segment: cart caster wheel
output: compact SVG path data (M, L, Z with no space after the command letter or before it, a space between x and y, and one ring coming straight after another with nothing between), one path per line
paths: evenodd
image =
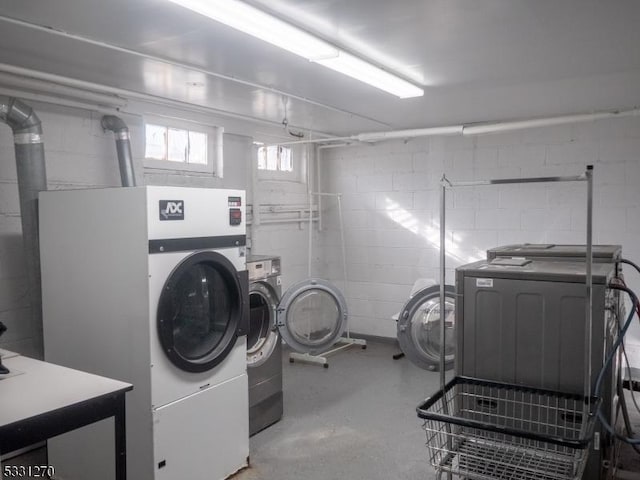
M289 361L289 363L294 363L294 359L290 358Z
M327 369L329 368L329 364L325 363L324 365L323 363L323 368Z

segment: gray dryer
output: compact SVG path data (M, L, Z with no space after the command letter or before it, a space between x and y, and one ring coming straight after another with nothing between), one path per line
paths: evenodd
M460 267L456 271L456 335L457 339L456 360L456 374L464 376L524 385L569 393L582 393L585 370L585 278L586 262L582 261L574 262L523 259L519 262L504 262L499 258L492 261L485 260ZM593 299L592 308L591 381L593 386L618 330L618 295L605 287L617 272L614 263L593 263ZM604 415L611 420L613 406L614 366L605 380L602 394ZM601 478L602 450L592 448L589 461L583 479L594 480Z
M247 368L249 388L249 434L253 435L280 420L283 415L282 348L282 340L276 325L276 310L281 298L280 257L252 255L247 260L247 267L249 278L249 295L250 313L249 328L247 338Z

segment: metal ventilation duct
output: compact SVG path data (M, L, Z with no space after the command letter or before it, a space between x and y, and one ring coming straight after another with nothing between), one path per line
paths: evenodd
M123 120L117 116L109 115L102 116L101 124L103 129L113 131L116 139L116 147L119 166L122 185L124 187L132 187L136 185L135 175L133 165L133 159L131 149L129 129Z
M40 328L42 324L42 307L38 217L38 193L47 189L46 172L41 122L33 110L19 99L0 95L0 120L7 124L12 129L14 138L23 238L33 324Z

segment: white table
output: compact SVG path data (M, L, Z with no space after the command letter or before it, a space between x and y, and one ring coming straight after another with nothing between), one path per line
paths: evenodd
M10 452L104 419L114 416L115 423L116 480L126 480L126 440L125 417L125 393L133 388L131 384L44 362L18 355L2 355L3 364L12 371L4 379L0 374L0 453Z

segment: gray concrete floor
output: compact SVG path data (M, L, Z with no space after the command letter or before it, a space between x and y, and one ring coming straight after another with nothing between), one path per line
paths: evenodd
M284 417L280 422L252 437L250 443L251 467L233 478L240 480L345 480L424 480L433 478L433 472L428 463L424 432L414 410L418 403L439 388L439 374L425 371L413 366L406 358L393 361L392 354L399 352L392 344L370 342L366 351L356 346L330 357L330 367L326 369L313 365L289 364L285 350L284 369Z
M330 367L326 369L312 365L290 364L287 359L288 351L284 351L284 419L250 439L251 467L235 476L233 480L431 480L435 478L433 471L427 460L425 436L415 412L416 404L439 389L439 373L419 370L406 359L393 360L391 356L399 351L391 344L369 342L367 350L354 347L330 357ZM620 479L640 479L640 457L627 447L622 449L618 462ZM39 449L7 461L2 464L30 465L47 463L45 449ZM640 417L628 400L634 430L640 431Z

